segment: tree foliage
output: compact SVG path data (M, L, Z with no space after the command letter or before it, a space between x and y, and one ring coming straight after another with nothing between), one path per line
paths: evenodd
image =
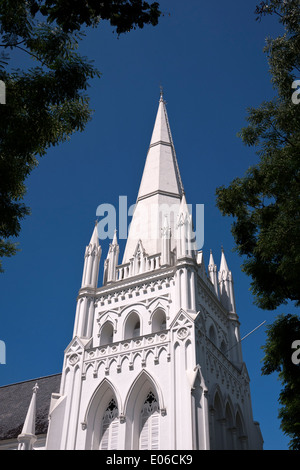
M265 15L276 15L283 28L283 34L276 38L267 38L264 51L267 55L272 82L275 92L274 98L264 102L257 108L249 108L247 117L248 125L240 131L239 136L246 145L255 149L259 158L258 163L250 167L243 177L235 178L227 188L223 186L217 189L217 204L223 214L234 218L232 230L237 252L244 258L242 266L245 273L251 277L251 288L257 305L263 309L273 310L291 301L296 306L300 306L300 111L300 104L292 99L295 92L295 81L300 79L300 0L270 0L261 2L256 8L257 19L261 20ZM300 450L300 369L291 361L291 346L294 340L300 340L300 318L288 314L279 316L268 328L268 338L264 347L263 374L278 372L283 388L280 394L279 401L282 406L279 412L282 430L291 437L290 448Z
M279 411L279 417L281 420L281 428L283 432L291 437L290 446L290 450L300 450L300 350L292 347L294 343L300 341L300 322L298 317L294 315L279 315L273 323L268 327L266 344L263 348L265 352L264 363L262 370L263 374L268 375L277 371L283 387L280 393L279 402L282 405ZM294 353L296 357L296 362L292 357Z
M0 78L6 85L6 105L0 105L0 257L15 255L17 248L16 240L21 228L21 221L31 210L22 202L26 191L25 180L37 165L39 157L44 156L49 147L57 145L69 138L75 131L82 131L92 115L87 90L90 79L101 76L91 61L79 54L78 46L83 36L82 30L89 26L97 26L101 20L108 20L119 35L137 27L141 28L146 24L156 25L160 14L157 3L149 4L141 0L85 0L1 0L0 5L0 46L2 50L0 58ZM16 50L24 55L23 68L13 68ZM0 271L3 270L0 260Z
M235 217L232 230L238 253L246 258L242 268L252 279L251 286L258 306L265 309L274 309L290 300L300 305L300 286L299 282L300 272L300 166L300 105L293 104L292 97L293 91L292 84L300 75L300 3L296 0L283 1L273 0L268 2L262 2L256 9L259 18L267 14L276 14L284 28L284 34L274 39L268 38L265 49L270 67L271 79L277 95L271 100L264 102L257 108L249 108L247 118L248 126L242 129L239 135L247 146L255 148L259 157L259 163L250 167L243 177L234 179L228 187L217 188L217 204L223 214Z
M37 0L32 2L33 4L32 8L36 10L40 9L41 13L47 16L51 22L56 21L63 30L68 32L80 29L82 25L90 26L94 26L98 24L100 20L108 20L113 27L116 27L116 32L119 34L127 32L137 27L142 28L146 24L158 25L159 13L159 4L155 2L151 4L141 0L106 0L102 1L96 0L88 0L84 1L78 0L51 0L39 1Z

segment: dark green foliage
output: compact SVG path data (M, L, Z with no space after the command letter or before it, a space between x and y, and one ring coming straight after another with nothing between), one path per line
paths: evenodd
M268 14L276 15L284 30L282 35L274 39L268 37L265 48L270 68L271 80L276 94L274 99L262 103L260 107L248 109L248 126L242 129L239 135L246 145L255 148L260 161L248 169L243 177L234 179L228 188L223 187L217 188L217 204L223 214L234 217L232 229L237 251L244 259L242 267L245 273L251 277L251 288L259 308L273 310L290 301L296 306L300 306L300 111L300 105L292 101L292 96L295 90L292 86L294 81L300 78L300 4L298 0L271 0L262 2L256 7L257 20ZM300 366L293 364L291 345L294 340L300 340L300 319L296 316L282 315L268 328L268 338L264 348L265 352L263 374L278 372L283 385L279 400L282 407L279 413L282 430L291 437L290 448L300 450Z
M284 1L268 1L268 9L264 1L257 9L257 14L277 13L285 29L284 34L276 39L268 39L265 51L268 57L272 81L277 94L273 100L262 103L259 108L249 108L247 117L248 125L239 134L245 144L256 148L260 163L249 168L243 178L236 178L228 188L221 187L217 189L217 204L224 215L234 216L232 231L239 254L246 257L242 268L252 279L251 287L257 303L261 308L274 309L289 300L293 300L297 306L300 300L300 285L298 281L300 274L300 158L300 106L292 103L292 82L300 77L300 6L297 0Z
M111 25L115 27L118 34L125 33L136 27L142 28L146 24L157 25L160 14L159 9L159 4L155 2L151 4L141 0L88 0L83 2L82 0L45 0L44 2L40 1L33 2L33 8L40 8L41 12L49 17L50 21L55 21L62 27L64 31L70 31L79 30L82 25L92 26L97 25L100 20L109 20Z
M281 315L276 318L273 324L268 327L266 344L263 348L265 352L264 363L262 370L263 374L267 375L277 371L283 387L279 398L279 402L282 406L279 411L279 417L281 420L281 428L283 432L291 437L290 446L290 450L300 450L300 363L294 363L292 359L293 352L297 352L292 346L293 343L300 340L300 322L298 317L294 315ZM300 357L300 350L296 357Z

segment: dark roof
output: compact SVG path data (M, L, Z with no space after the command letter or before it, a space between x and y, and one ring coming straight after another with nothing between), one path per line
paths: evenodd
M59 393L61 374L56 374L0 387L0 440L15 438L21 433L33 392L33 388L36 382L39 388L37 392L36 403L36 435L47 433L48 423L48 417L51 395L53 393Z

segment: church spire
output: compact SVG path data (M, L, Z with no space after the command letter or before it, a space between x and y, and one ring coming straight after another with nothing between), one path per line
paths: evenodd
M114 232L114 236L112 242L109 247L108 254L105 263L104 270L104 274L103 285L110 282L115 281L116 281L117 277L117 270L119 251L119 245L117 239L117 233L116 229Z
M19 445L18 450L32 450L34 442L36 441L35 429L36 411L36 396L38 388L39 388L37 384L34 385L33 391L31 400L22 430L21 434L18 437Z
M161 90L159 103L153 130L142 177L138 194L137 201L130 226L130 230L125 249L123 260L123 264L129 262L132 257L138 243L140 239L148 255L153 255L161 252L161 231L166 213L170 222L171 233L175 233L176 216L184 190L179 170L164 99ZM174 241L171 248L174 249Z
M82 281L82 287L90 287L95 288L97 287L99 270L99 265L101 254L101 248L99 244L97 224L98 223L96 220L95 225L89 245L86 247L84 261L84 267Z
M177 259L188 257L193 257L196 251L195 247L195 243L192 224L192 218L189 212L188 207L186 201L185 194L183 194L178 214L176 239L177 245L176 244L177 252Z
M220 269L218 275L220 298L221 302L226 309L231 313L236 313L235 304L235 300L233 287L233 283L232 274L228 267L224 251L222 246L221 260L220 265Z
M209 263L208 267L209 277L214 287L215 292L217 297L219 297L218 287L217 270L217 265L215 264L212 252L212 250L210 250L210 254Z
M228 273L229 271L225 255L224 250L222 245L221 252L221 257L220 268L220 272L224 272Z
M150 195L155 191L162 193L167 192L177 196L181 197L184 191L181 177L179 171L175 149L171 133L165 102L161 91L158 109L152 134L143 175L138 195L138 200Z

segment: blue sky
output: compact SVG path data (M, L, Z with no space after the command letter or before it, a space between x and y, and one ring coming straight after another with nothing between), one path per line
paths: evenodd
M84 251L91 237L98 205L108 203L118 206L119 195L127 195L129 205L135 203L159 100L159 86L163 87L176 152L188 204L205 204L205 239L203 249L207 265L210 248L219 267L222 244L234 278L237 308L243 336L265 320L270 324L276 314L255 308L249 288L250 280L240 271L241 259L232 251L234 244L230 231L230 220L222 217L215 204L215 189L221 185L228 185L234 177L241 176L249 166L258 160L252 149L246 149L236 134L245 125L246 107L256 106L273 95L266 57L262 50L267 35L276 36L281 30L275 19L267 18L260 23L255 20L254 10L257 0L240 1L236 0L206 2L198 0L178 1L163 0L159 3L164 14L157 27L147 27L117 38L107 23L89 32L79 49L92 60L102 73L102 77L91 82L89 93L94 114L85 131L74 135L70 141L50 150L27 180L26 202L33 212L23 223L19 239L21 251L14 257L4 261L5 273L1 275L1 318L0 339L6 343L6 365L0 365L0 385L16 382L61 372L64 351L72 336L77 294L81 281ZM261 376L262 347L266 337L264 326L243 341L243 354L250 377L254 419L260 422L266 449L287 449L288 438L281 433L277 417L280 384L275 376ZM101 242L103 251L100 270L100 282L109 239ZM287 311L285 307L276 313Z

